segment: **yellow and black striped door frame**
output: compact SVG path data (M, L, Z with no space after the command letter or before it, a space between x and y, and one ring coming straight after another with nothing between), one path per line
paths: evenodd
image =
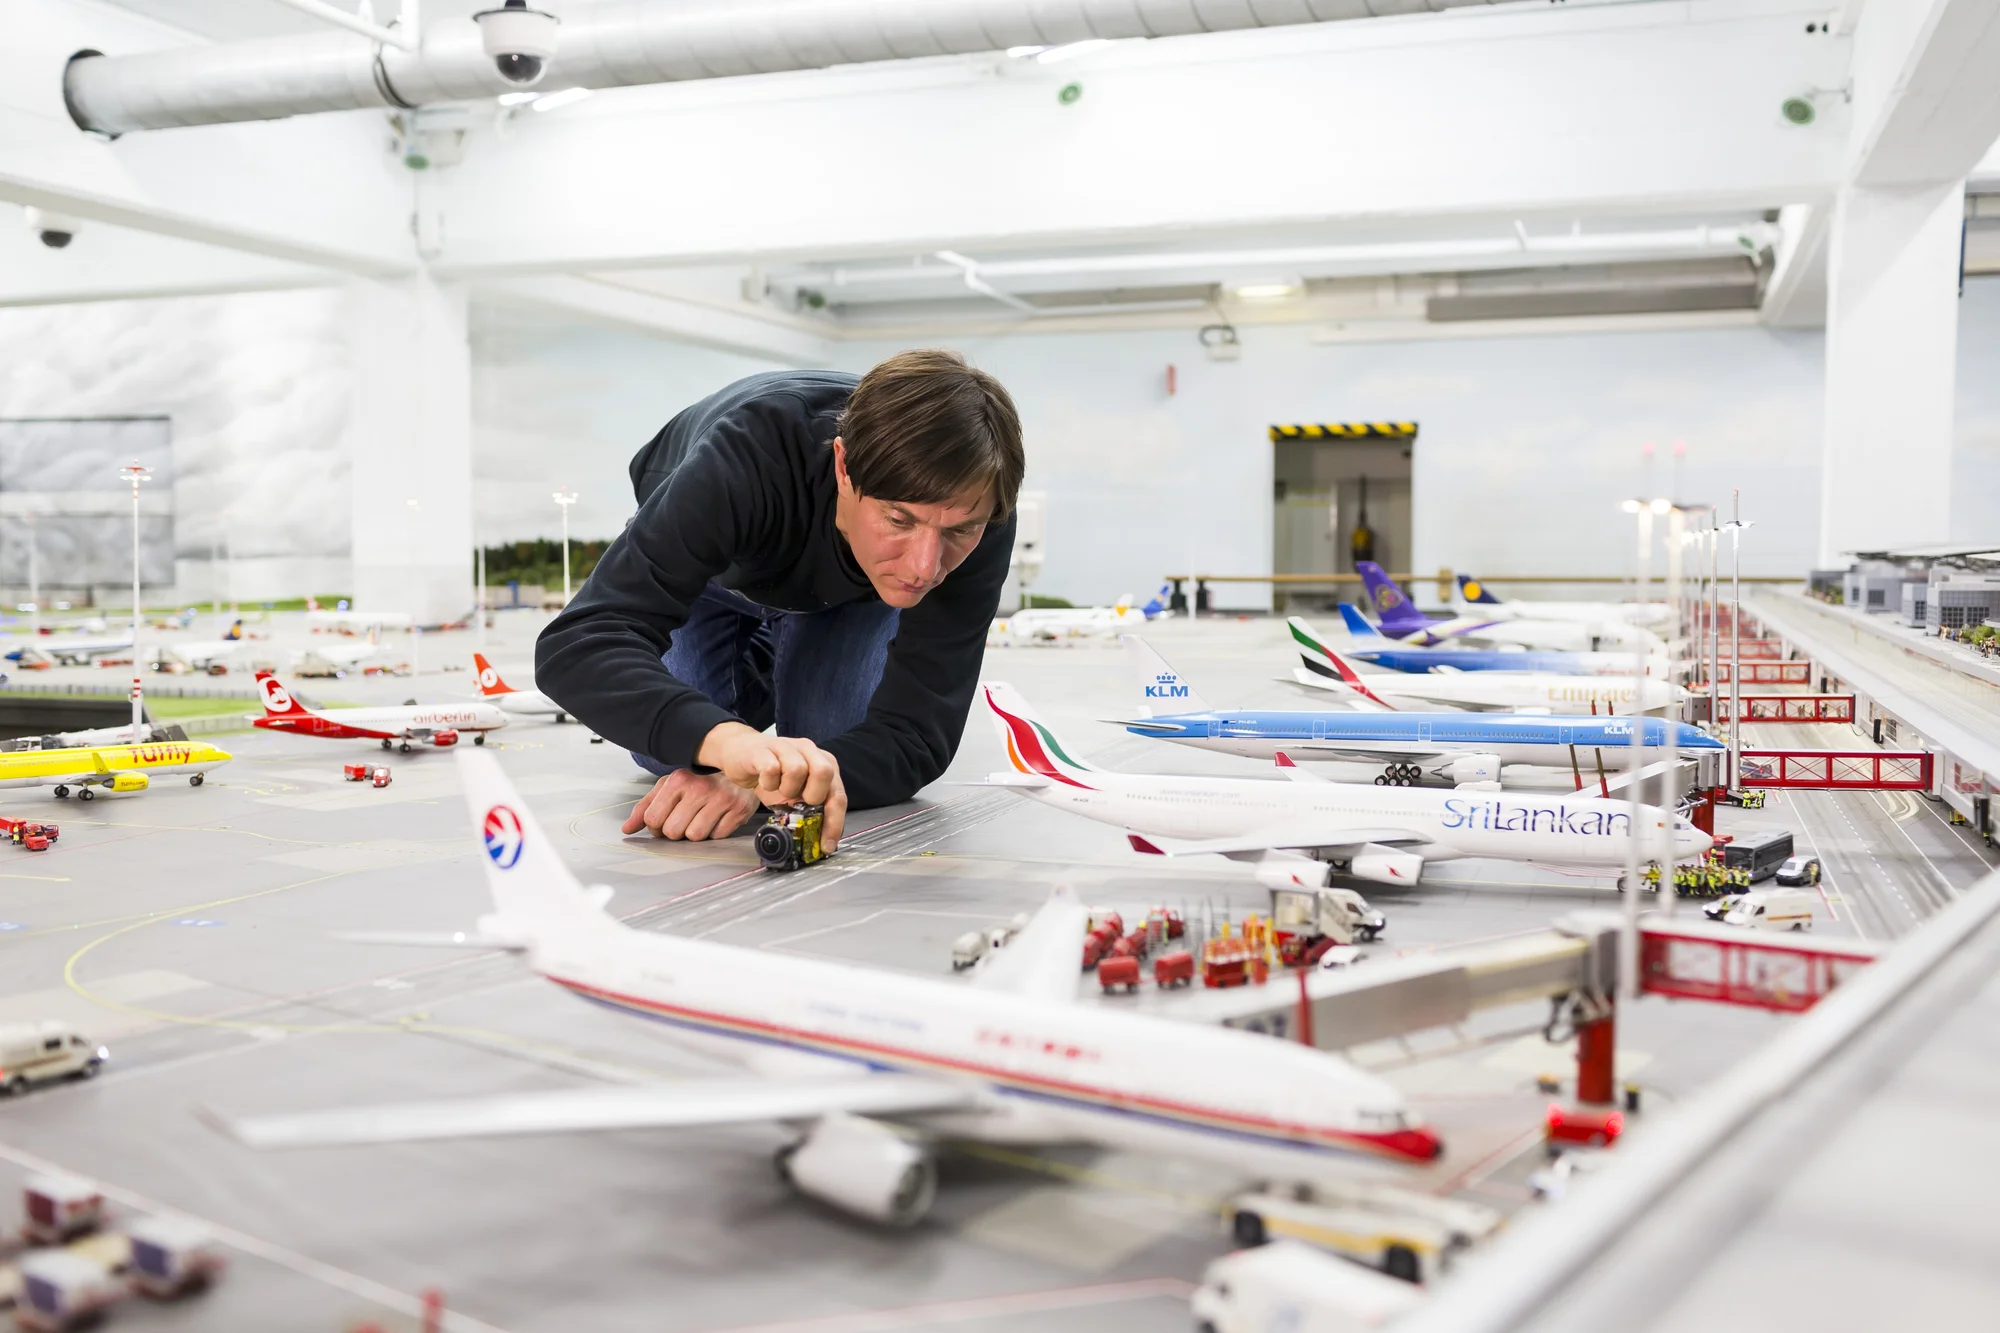
M1274 441L1303 439L1414 439L1419 430L1415 422L1336 422L1325 423L1276 424L1268 428L1269 439Z

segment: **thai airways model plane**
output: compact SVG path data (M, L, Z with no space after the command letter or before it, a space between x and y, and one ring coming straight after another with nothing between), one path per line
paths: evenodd
M481 696L507 713L525 716L552 716L556 723L568 721L568 714L560 705L538 690L520 690L508 685L483 655L475 652L474 659Z
M1380 621L1380 632L1386 637L1414 645L1430 647L1462 642L1478 645L1560 652L1585 652L1612 649L1663 651L1664 645L1650 631L1623 620L1580 622L1573 620L1546 620L1512 616L1488 616L1476 613L1440 620L1421 613L1375 561L1360 561L1355 564Z
M1352 640L1347 656L1392 670L1415 673L1434 671L1490 671L1535 672L1570 675L1633 675L1636 653L1540 651L1461 647L1422 647L1403 644L1380 634L1351 604L1341 603L1339 609ZM1667 656L1654 654L1646 657L1646 675L1666 679L1674 669Z
M1252 864L1259 882L1280 886L1312 882L1329 887L1335 871L1377 882L1415 885L1430 862L1468 858L1509 860L1569 871L1609 873L1625 865L1634 822L1630 803L1593 797L1463 793L1325 782L1280 761L1291 781L1110 772L1079 761L1009 685L988 682L980 687L1013 769L987 779L1032 800L1122 828L1135 851L1171 855L1211 853ZM1686 819L1641 804L1638 830L1646 859L1653 859L1671 817L1676 861L1699 856L1713 841Z
M799 1137L778 1155L780 1171L798 1192L867 1221L905 1227L926 1214L938 1185L929 1144L941 1138L1009 1143L1086 1142L1199 1158L1280 1180L1312 1180L1360 1162L1422 1164L1443 1147L1392 1086L1342 1059L1297 1043L1077 1001L1086 908L1062 888L969 985L630 929L603 911L612 890L578 884L492 757L466 752L458 760L494 908L465 946L519 950L533 970L581 999L655 1024L667 1040L739 1062L742 1074L642 1086L600 1087L222 1120L222 1127L250 1146L265 1148L754 1123L785 1125Z
M484 745L485 733L508 725L502 710L486 702L435 705L409 704L393 706L336 708L316 711L303 707L272 673L259 671L256 680L266 712L252 724L260 728L334 738L379 740L384 750L397 746L407 754L419 743L441 748L457 744L461 732L472 732L475 745Z
M145 743L28 750L0 753L0 787L53 786L56 797L67 797L73 787L81 800L93 800L97 790L125 793L147 790L154 775L186 774L190 785L201 786L208 770L230 761L234 756L208 743L189 741Z
M1641 691L1630 676L1630 660L1624 677L1563 674L1541 671L1439 669L1429 672L1381 671L1364 674L1333 649L1303 617L1290 617L1286 625L1299 648L1302 665L1292 670L1292 681L1311 690L1327 692L1350 706L1400 709L1439 705L1475 711L1595 715L1676 709L1688 699L1687 689L1670 681L1647 679ZM1526 654L1503 654L1516 660Z
M1629 754L1635 726L1633 718L1404 711L1213 709L1141 637L1123 636L1147 715L1121 722L1129 732L1203 749L1269 760L1282 751L1296 758L1385 764L1375 785L1415 785L1427 774L1457 786L1498 786L1504 763L1571 769L1602 768L1602 753ZM1723 744L1689 724L1642 718L1640 743L1653 750L1676 743L1682 751L1722 750ZM1159 712L1158 704L1172 704L1172 712Z
M1656 627L1666 625L1671 619L1671 607L1665 602L1583 602L1502 600L1486 585L1472 575L1458 574L1455 580L1453 605L1458 614L1499 619L1520 618L1548 621L1602 622L1623 620L1637 625Z

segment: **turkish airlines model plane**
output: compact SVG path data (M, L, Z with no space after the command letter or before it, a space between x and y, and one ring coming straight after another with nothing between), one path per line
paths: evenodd
M471 947L518 949L535 971L584 1000L655 1023L668 1040L738 1060L742 1076L265 1116L221 1124L244 1143L260 1148L774 1122L801 1135L778 1159L783 1175L799 1192L860 1218L902 1227L925 1215L937 1188L928 1142L943 1138L1007 1143L1082 1142L1182 1155L1294 1182L1332 1175L1359 1162L1425 1164L1442 1150L1391 1085L1326 1052L1249 1033L1077 1002L1086 908L1062 888L969 985L634 930L604 912L611 890L577 883L493 758L465 751L458 760L494 906Z
M1306 620L1291 616L1286 623L1300 650L1302 665L1291 672L1294 682L1310 689L1330 692L1352 706L1398 709L1442 704L1472 711L1510 711L1527 713L1580 714L1632 713L1636 696L1645 712L1679 708L1689 697L1686 689L1669 681L1648 679L1641 694L1630 677L1573 675L1528 671L1361 672L1327 644Z
M259 671L255 677L266 712L252 724L260 728L336 738L378 739L385 750L399 744L403 753L410 753L416 743L441 747L456 745L461 732L472 732L475 745L484 745L485 732L507 726L507 717L495 706L485 702L435 705L410 704L394 706L341 708L315 711L303 707L271 672Z
M568 721L568 712L539 690L520 690L508 685L483 655L475 652L474 659L481 696L510 714L529 716L553 716L554 722L561 723Z
M1253 864L1261 884L1330 886L1335 871L1380 883L1415 884L1430 861L1483 858L1536 864L1568 872L1609 873L1625 866L1633 819L1630 803L1593 797L1460 792L1325 782L1296 769L1280 752L1279 763L1289 780L1113 773L1078 761L1011 686L991 682L980 687L1014 771L987 779L1030 799L1122 828L1135 851L1169 855L1212 853ZM1638 806L1642 857L1654 859L1668 815L1656 806ZM1674 817L1675 861L1696 858L1713 842L1684 818Z

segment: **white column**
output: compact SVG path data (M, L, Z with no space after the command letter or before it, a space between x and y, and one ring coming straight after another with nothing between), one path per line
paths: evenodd
M1822 567L1844 563L1844 552L1948 540L1963 182L1888 190L1845 186L1836 199L1830 255L1820 558Z
M352 405L347 426L352 472L352 535L353 591L357 609L413 613L421 625L454 622L470 612L472 527L470 359L464 290L422 276L387 281L357 280L352 284Z

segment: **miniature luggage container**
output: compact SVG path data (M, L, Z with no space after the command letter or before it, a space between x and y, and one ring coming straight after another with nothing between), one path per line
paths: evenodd
M1162 989L1178 986L1188 986L1192 984L1195 969L1193 955L1185 948L1163 954L1156 959L1154 965L1154 978L1157 986Z
M124 1297L124 1287L96 1262L68 1251L56 1250L25 1255L17 1264L22 1281L16 1305L16 1322L20 1327L42 1333L56 1333L79 1326Z
M202 1289L219 1276L226 1263L208 1230L186 1218L148 1217L129 1227L131 1262L129 1280L134 1290L151 1298L166 1299Z
M103 1220L103 1198L94 1186L71 1178L38 1174L24 1183L23 1198L25 1218L22 1232L31 1242L46 1245L59 1244L96 1230Z
M1109 993L1121 985L1128 994L1138 991L1141 976L1139 959L1131 953L1102 959L1097 969L1099 983L1105 992Z

